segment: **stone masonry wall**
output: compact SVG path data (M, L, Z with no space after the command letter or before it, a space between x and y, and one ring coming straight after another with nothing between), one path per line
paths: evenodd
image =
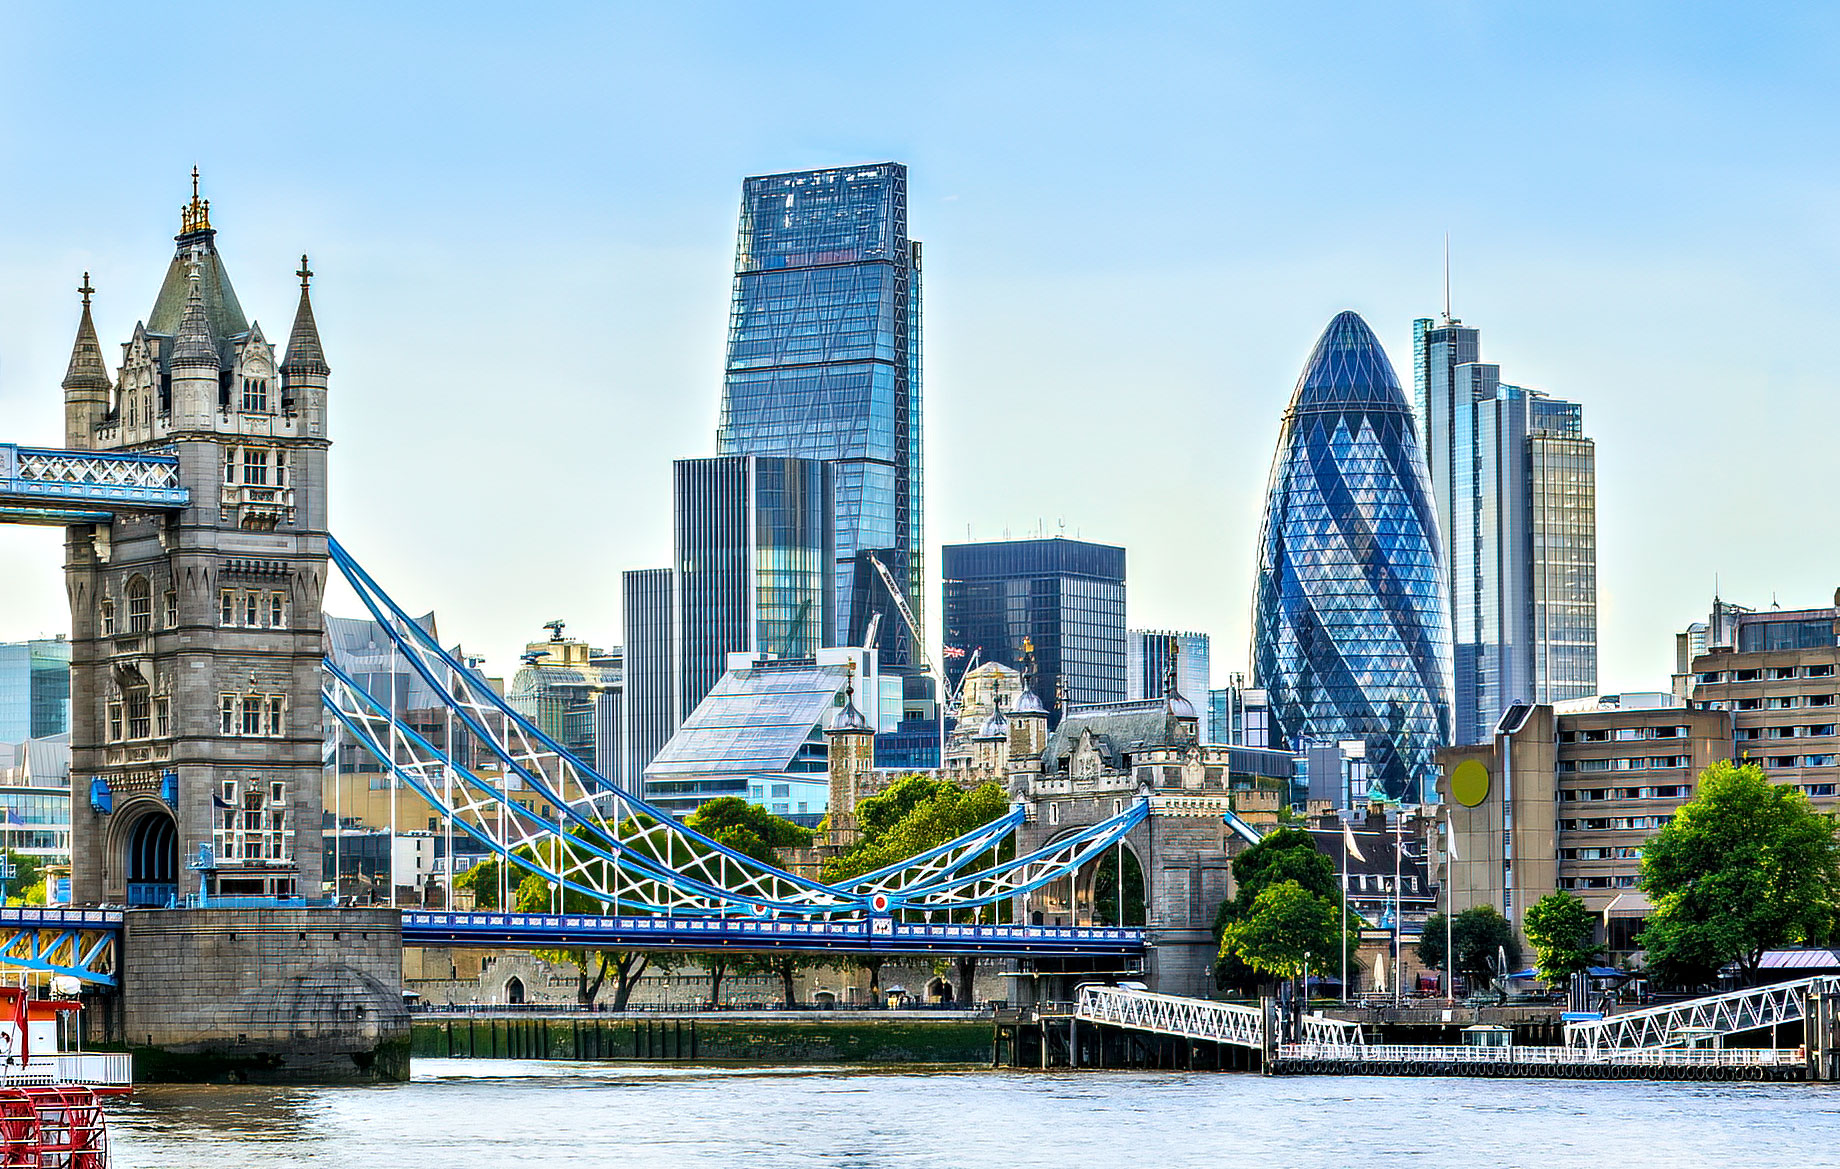
M402 1001L400 916L389 910L313 909L129 911L126 918L122 991L124 1039L136 1055L136 1079L223 1079L330 1081L408 1078L408 1017Z

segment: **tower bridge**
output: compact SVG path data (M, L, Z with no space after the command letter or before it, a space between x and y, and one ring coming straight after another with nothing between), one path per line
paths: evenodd
M1074 710L1052 731L1038 701L995 712L945 772L966 785L994 779L1012 793L1011 814L899 864L834 885L733 852L619 788L511 708L477 671L447 654L330 534L328 503L330 369L313 315L311 270L301 257L299 297L281 350L237 300L195 172L172 257L150 312L133 329L111 374L95 329L88 275L64 389L66 431L62 448L0 444L0 523L62 526L72 621L72 907L1 920L0 962L117 989L101 1011L111 1032L157 1047L202 1051L231 1035L297 1053L303 1025L319 1034L302 1070L384 1043L400 1015L400 946L407 944L988 954L1019 958L1063 982L1129 969L1176 993L1199 993L1212 957L1212 909L1227 892L1227 855L1251 834L1231 817L1229 749L1200 746L1196 710L1170 689L1162 701ZM343 910L322 904L323 755L329 723L488 852L600 907L596 915ZM468 746L450 753L325 658L323 598L335 577L348 583L386 634L393 657L428 683ZM866 721L842 716L832 728L832 827L848 831L872 761ZM1120 893L1138 875L1143 893L1104 912L1095 903L1097 873L1110 863ZM324 1020L286 1018L305 987L314 987Z

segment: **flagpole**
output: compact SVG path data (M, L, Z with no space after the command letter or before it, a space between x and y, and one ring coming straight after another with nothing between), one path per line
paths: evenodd
M1343 1005L1346 1006L1348 996L1346 924L1348 913L1348 874L1349 852L1345 836L1342 863L1341 886L1342 898L1342 912L1340 926L1341 980L1341 994ZM1344 833L1348 831L1346 822L1343 823Z
M1446 976L1447 992L1451 1002L1455 1006L1454 985L1454 871L1455 854L1454 849L1454 820L1447 807L1445 820L1446 830L1446 877L1444 894L1447 937L1446 952Z

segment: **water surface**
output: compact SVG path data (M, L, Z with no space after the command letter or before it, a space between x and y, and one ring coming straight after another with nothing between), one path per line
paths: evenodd
M1121 1166L1286 1169L1501 1167L1604 1169L1685 1166L1812 1169L1840 1164L1840 1086L1322 1077L1269 1079L1243 1073L776 1071L486 1060L419 1060L408 1084L334 1088L145 1087L110 1111L116 1169L314 1167L348 1169L507 1167L669 1169L1116 1169Z

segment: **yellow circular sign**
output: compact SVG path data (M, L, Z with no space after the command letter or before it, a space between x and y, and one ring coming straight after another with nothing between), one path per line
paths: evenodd
M1475 807L1483 803L1489 794L1490 774L1486 766L1477 759L1468 759L1460 763L1451 774L1450 793L1458 803L1466 807Z

